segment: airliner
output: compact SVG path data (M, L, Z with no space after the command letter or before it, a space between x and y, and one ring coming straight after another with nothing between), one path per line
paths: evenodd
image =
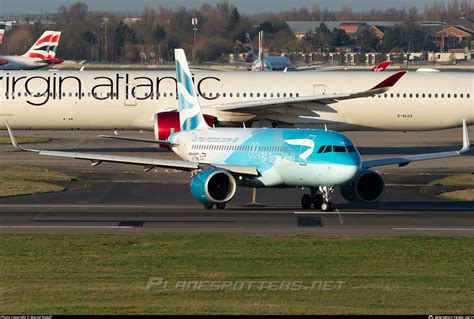
M24 55L18 56L0 56L0 70L31 70L62 63L64 59L56 58L56 51L59 43L61 32L57 31L45 31L42 35Z
M459 127L465 118L468 124L474 124L473 83L474 75L466 72L421 73L417 72L338 72L334 71L314 72L240 72L196 71L192 75L204 112L215 126L242 126L244 121L248 127L278 127L327 128L339 131L356 130L385 130L408 131L445 129ZM172 129L179 130L179 117L177 113L177 82L174 73L167 71L37 71L0 71L0 126L4 126L3 119L7 118L14 127L25 129L134 129L154 131L158 139L166 139Z
M384 193L384 182L381 176L371 169L381 166L398 164L404 166L412 162L458 156L469 150L470 144L466 124L463 120L463 146L461 150L436 153L363 160L352 141L343 134L327 130L269 128L213 128L207 124L201 109L197 87L192 78L184 51L176 48L175 54L178 89L178 107L180 126L180 132L172 132L168 139L158 142L169 146L181 159L177 160L169 160L128 156L116 156L76 152L27 149L19 146L7 121L5 121L13 146L20 150L45 155L90 160L94 167L104 162L134 164L144 166L145 171L161 167L192 172L190 187L191 194L207 209L224 209L227 203L234 197L237 186L266 188L285 187L309 187L311 193L301 197L301 205L305 210L313 206L325 212L334 210L335 206L331 199L334 189L340 186L343 197L349 201L372 203L379 201Z

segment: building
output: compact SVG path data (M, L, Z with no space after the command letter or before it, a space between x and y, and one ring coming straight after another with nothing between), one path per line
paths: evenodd
M436 37L435 42L437 44L443 53L451 49L462 49L466 47L470 47L470 41L474 33L474 24L468 24L460 24L450 25L446 27L440 31L436 33ZM467 20L463 21L467 23Z
M333 30L335 27L343 30L350 36L356 36L356 34L366 28L373 32L380 40L384 36L386 28L393 27L405 23L402 21L285 21L286 23L298 39L302 39L307 34L314 34L316 28L320 26L321 23L325 23L329 30ZM419 23L421 27L436 29L441 29L445 24L444 22L436 21L424 21Z

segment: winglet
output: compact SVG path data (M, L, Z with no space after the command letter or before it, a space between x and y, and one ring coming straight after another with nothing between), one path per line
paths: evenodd
M461 153L461 154L467 152L470 148L470 141L469 137L468 132L466 121L467 120L463 119L463 146L461 150L458 152Z
M20 146L19 145L17 142L12 130L9 125L7 120L5 118L5 124L9 134L11 142L13 146L14 147L19 150L25 151L36 152L40 152L37 150L27 149Z
M371 89L371 90L386 89L388 89L387 90L395 85L407 72L405 71L401 71L392 75L381 82Z
M9 125L7 120L5 118L5 124L9 134L12 145L17 149L21 149L18 144L14 135Z

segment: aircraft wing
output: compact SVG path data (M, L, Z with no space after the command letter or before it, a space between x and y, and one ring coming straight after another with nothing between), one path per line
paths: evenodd
M12 145L18 150L36 153L40 155L63 157L86 160L90 160L92 166L96 166L104 162L128 164L144 166L144 170L148 171L156 167L174 169L184 171L192 171L209 167L215 167L223 169L235 174L258 176L259 174L256 167L250 166L239 166L202 163L197 163L181 160L171 160L147 158L131 156L121 156L86 153L67 151L54 151L29 149L19 146L7 121L5 123L9 133Z
M311 102L328 105L340 101L372 96L386 92L396 84L406 73L406 71L400 71L390 76L369 90L349 93L327 94L316 95L300 97L290 97L262 100L245 101L241 102L228 103L217 106L208 105L206 108L216 109L221 111L240 112L259 115L263 111L271 111L272 108L278 108L288 106L298 107Z
M376 159L364 160L362 164L363 167L368 169L374 167L398 164L401 167L405 166L412 162L429 160L436 159L459 156L468 151L470 147L470 143L465 119L463 121L463 148L457 151L453 151L433 153L414 155L401 156L395 157L391 157Z
M119 140L123 140L139 142L154 144L157 144L170 146L174 146L178 145L167 140L160 140L141 138L119 136L99 135L97 136L100 138L115 139Z

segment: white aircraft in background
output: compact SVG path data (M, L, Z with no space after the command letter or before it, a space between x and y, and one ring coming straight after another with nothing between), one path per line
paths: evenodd
M295 72L199 72L192 74L203 109L209 120L219 126L241 126L244 121L248 127L283 127L322 128L326 125L332 130L393 130L404 131L445 129L459 127L464 117L469 124L474 124L474 74L465 72L420 73L415 72ZM0 126L3 126L3 119L8 119L14 127L28 129L137 129L154 131L159 139L166 139L172 127L179 130L177 108L177 84L174 72L164 71L41 71L0 71Z
M207 209L211 209L215 205L221 210L234 197L237 186L269 188L282 187L309 187L312 194L305 194L301 200L302 208L307 209L313 206L324 211L332 211L336 207L331 201L331 195L336 187L341 187L341 192L344 198L351 202L376 203L383 197L385 185L381 176L371 169L375 167L394 165L405 166L412 162L459 156L468 151L470 144L465 121L463 121L463 148L456 151L362 160L352 141L340 133L326 130L275 129L255 128L213 128L207 125L201 110L197 90L182 49L175 50L178 90L178 105L180 132L174 132L165 140L156 142L169 146L182 160L169 160L128 156L118 156L73 152L26 149L18 146L8 122L5 121L13 146L20 150L34 152L40 155L54 156L90 160L95 167L102 162L122 163L144 166L145 171L161 167L193 172L190 187L192 195Z
M43 34L25 54L20 56L0 56L0 70L31 70L40 68L51 65L63 63L62 59L56 57L56 51L59 43L61 32L57 31L45 31Z

